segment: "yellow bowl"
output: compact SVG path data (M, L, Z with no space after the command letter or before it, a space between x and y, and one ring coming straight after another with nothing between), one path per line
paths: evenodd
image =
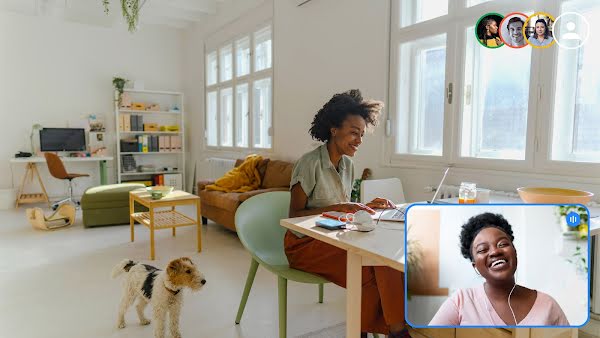
M526 203L539 203L543 204L550 203L585 204L590 201L594 194L590 192L577 190L557 188L535 187L519 187L517 190L522 200Z
M174 188L170 186L152 186L146 188L149 193L151 194L151 198L154 199L160 199L164 197L170 193L174 190Z

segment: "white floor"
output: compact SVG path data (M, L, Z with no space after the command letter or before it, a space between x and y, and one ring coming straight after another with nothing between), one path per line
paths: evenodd
M136 224L136 242L129 241L129 226L114 226L85 229L79 219L75 225L65 229L46 232L33 229L26 220L23 207L17 210L0 211L0 337L24 338L43 337L49 338L90 337L152 337L152 327L139 325L133 308L126 314L127 328L116 329L116 312L121 292L120 281L109 278L111 268L124 258L142 261L163 268L170 259L182 256L190 256L206 276L207 284L199 293L186 292L181 320L183 337L277 337L278 328L277 301L277 278L266 270L259 268L241 324L235 326L234 321L251 259L235 234L214 223L203 226L203 253L196 253L196 227L179 228L176 237L172 237L170 230L158 231L156 237L157 261L149 262L149 233L145 227ZM317 304L317 286L290 282L288 286L288 337L294 337L344 322L345 310L345 290L332 284L325 285L325 304ZM191 215L195 214L193 209L183 209ZM146 316L152 315L147 307Z

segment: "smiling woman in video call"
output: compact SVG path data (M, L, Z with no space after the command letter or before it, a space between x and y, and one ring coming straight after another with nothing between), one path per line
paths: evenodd
M529 39L529 43L533 46L546 46L551 43L553 39L547 26L546 20L539 18L535 23L535 27L534 32Z
M485 279L485 283L479 287L459 290L444 302L429 324L435 326L481 325L500 326L531 325L550 326L565 326L569 325L566 317L559 305L552 297L542 292L530 289L515 283L515 273L517 269L517 253L513 244L514 238L511 226L501 214L484 213L470 218L467 223L462 226L460 237L461 251L463 256L470 261L476 273Z
M360 210L375 213L371 208L385 208L396 207L391 201L378 197L366 205L349 202L354 176L354 167L351 159L357 152L367 127L376 125L384 103L375 100L363 99L359 90L351 90L333 96L315 115L309 132L312 138L325 143L315 149L303 155L295 164L290 183L291 195L289 216L294 217L319 214L325 211L337 211L354 213ZM404 300L403 273L388 267L381 266L373 267L369 266L362 268L361 336L366 337L366 332L388 334L392 337L410 337L404 325ZM284 245L290 267L319 275L344 288L346 283L346 251L313 238L288 230L285 236Z

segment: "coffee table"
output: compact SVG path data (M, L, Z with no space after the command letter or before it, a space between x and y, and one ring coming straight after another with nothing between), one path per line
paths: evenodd
M197 242L198 252L201 252L201 214L200 197L183 191L177 190L158 200L153 200L150 193L145 189L138 189L129 192L130 223L131 235L131 242L134 242L134 225L136 221L148 227L150 231L150 259L155 260L154 233L155 230L172 228L172 236L176 236L176 228L183 226L197 225ZM175 210L176 206L188 205L195 204L197 215L195 220ZM148 212L135 212L135 202L148 208Z

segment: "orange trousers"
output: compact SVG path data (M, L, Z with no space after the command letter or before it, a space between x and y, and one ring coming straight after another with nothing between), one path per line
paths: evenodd
M361 328L362 332L389 334L390 324L404 323L404 274L397 270L383 266L367 266L362 268ZM346 287L347 257L346 251L310 237L299 238L288 230L285 236L284 245L286 254L291 267L300 270L316 274L321 276L341 287Z

